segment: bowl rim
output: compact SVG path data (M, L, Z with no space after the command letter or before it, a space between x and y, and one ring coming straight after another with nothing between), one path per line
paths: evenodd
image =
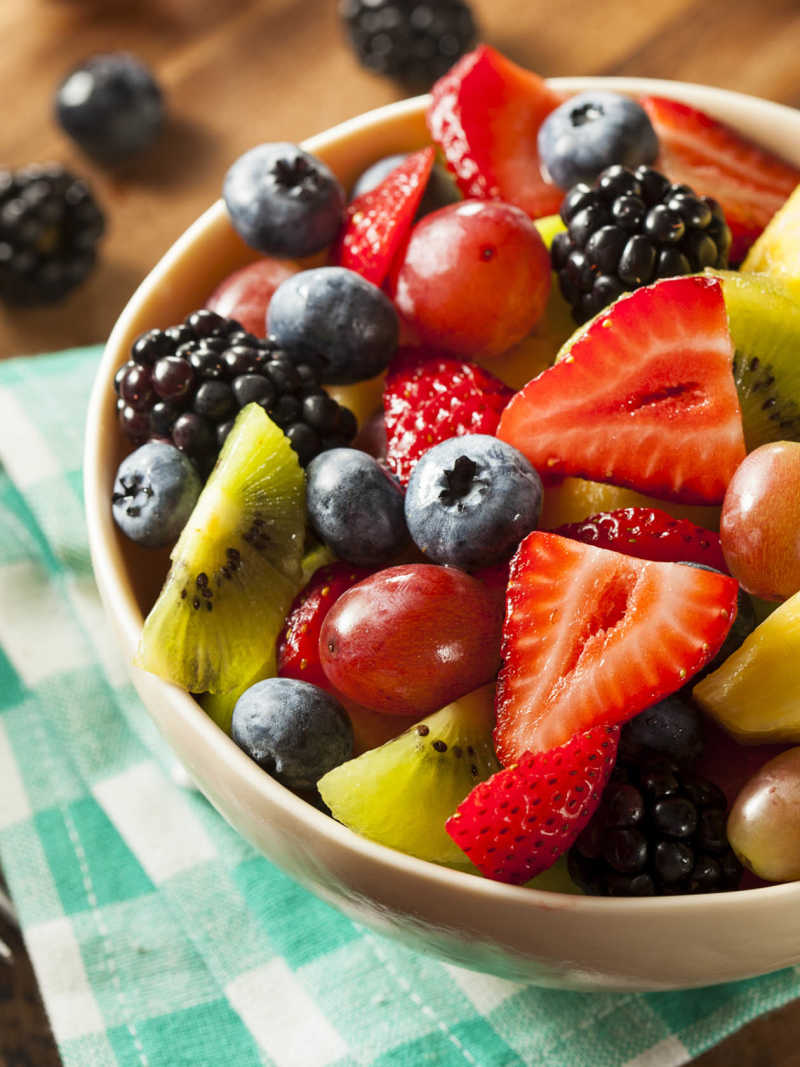
M164 708L145 707L158 726L164 710L197 735L202 745L216 747L221 760L263 798L266 806L277 806L312 837L321 835L354 857L389 875L396 871L424 882L428 880L492 906L508 901L521 908L526 900L532 909L562 909L601 920L636 909L640 914L656 916L678 909L689 919L701 922L724 909L753 908L765 913L784 900L800 900L800 881L727 892L642 898L607 898L509 885L425 861L360 836L290 791L258 767L206 713L188 693L165 681L147 676L163 690ZM152 288L158 285L200 236L225 218L225 205L220 198L195 220L164 254L133 293L110 334L94 380L87 415L84 454L84 497L92 565L107 615L115 625L129 672L136 672L128 654L137 644L143 619L130 587L121 587L117 579L121 561L110 536L112 521L100 473L103 420L122 339L126 336ZM605 77L559 77L546 80L550 87L565 94L595 88L638 94L655 94L683 98L709 111L727 99L756 123L790 123L800 130L800 110L735 91L695 83L649 78ZM426 95L397 101L355 116L303 141L301 146L312 153L337 140L366 133L389 119L421 115L430 98Z

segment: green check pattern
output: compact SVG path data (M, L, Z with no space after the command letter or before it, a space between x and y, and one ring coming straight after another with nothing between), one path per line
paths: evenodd
M797 996L800 982L793 968L760 979L689 992L642 995L577 994L536 988L478 974L413 953L356 925L300 888L247 845L196 792L180 787L170 755L141 706L111 641L94 586L83 518L80 468L86 404L100 348L0 362L0 860L17 908L65 1067L309 1067L449 1065L570 1067L673 1067L686 1062L752 1018Z

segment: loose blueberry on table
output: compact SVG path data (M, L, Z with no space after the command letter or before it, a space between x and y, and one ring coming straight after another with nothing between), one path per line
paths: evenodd
M124 52L93 55L73 69L58 87L55 98L56 118L66 133L88 154L102 163L118 163L134 156L150 146L157 138L164 124L165 112L163 93L152 72L139 58Z
M736 889L746 865L750 881L800 878L800 833L794 813L800 779L800 692L793 663L800 650L800 552L794 503L800 496L800 305L786 274L788 206L770 222L800 181L798 170L715 120L673 100L591 94L563 101L540 78L481 45L435 83L427 115L431 135L464 198L422 213L439 165L430 146L377 163L356 184L350 205L330 169L295 145L258 145L233 165L224 183L231 223L254 250L254 262L226 279L208 279L211 305L139 337L116 380L120 426L138 449L121 465L113 508L123 534L176 540L165 586L145 622L137 663L187 690L256 762L291 790L323 800L333 817L364 836L419 858L533 887L543 871L560 870L563 890L605 895L692 894ZM190 489L208 476L187 520ZM171 492L180 501L168 515L161 506ZM566 309L583 323L571 334Z

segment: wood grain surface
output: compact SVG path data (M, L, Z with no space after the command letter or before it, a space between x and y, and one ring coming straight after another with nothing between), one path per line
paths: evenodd
M402 97L401 89L360 69L339 31L335 0L1 0L0 5L0 99L5 103L0 131L0 163L13 167L34 161L58 160L89 177L107 212L110 224L98 266L88 282L63 303L49 310L0 311L0 357L34 353L103 340L136 285L175 238L218 195L225 169L245 149L263 140L299 140L355 114ZM800 107L800 3L796 0L648 0L472 0L483 37L517 61L544 75L619 74L671 78L719 85ZM111 172L99 169L74 149L52 120L52 91L70 67L94 51L133 51L153 66L169 100L170 120L158 145L141 158ZM0 925L0 936L14 946L18 960L13 972L0 963L0 1066L50 1067L58 1063L19 939ZM800 1003L754 1022L695 1061L697 1067L789 1067L800 1063Z

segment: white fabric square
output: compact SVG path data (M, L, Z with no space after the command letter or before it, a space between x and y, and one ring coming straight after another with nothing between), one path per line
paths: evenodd
M215 846L182 795L154 762L144 761L93 786L94 795L151 880L158 885L175 875L196 865L216 858Z
M347 1045L321 1012L282 958L276 958L266 964L241 975L228 985L226 993L231 1004L257 1041L277 1067L322 1067L343 1057L348 1053Z
M13 391L0 387L0 458L12 481L23 491L38 482L59 476L61 472L59 461L36 426L30 420Z
M106 616L93 577L88 577L72 578L68 586L71 603L92 643L110 684L117 689L128 682L129 676L113 630Z
M492 975L482 974L454 965L446 964L445 968L459 988L480 1014L485 1017L508 998L527 988L526 985L506 980Z
M34 688L45 678L62 671L78 669L92 662L87 643L75 625L73 619L58 590L48 582L47 576L36 566L27 561L0 568L0 641L10 661L27 687Z
M104 1021L88 982L79 947L70 920L63 917L58 919L29 927L26 933L27 946L35 968L56 1040L62 1042L105 1030Z
M625 1063L622 1067L677 1067L688 1062L690 1058L690 1053L680 1040L674 1036L669 1036Z
M3 722L0 719L0 830L30 817L31 808Z

